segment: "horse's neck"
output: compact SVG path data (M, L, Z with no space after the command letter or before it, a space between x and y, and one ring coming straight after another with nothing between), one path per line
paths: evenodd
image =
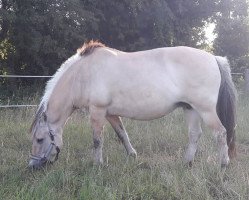
M49 102L48 108L46 112L48 119L49 123L56 127L63 127L69 116L72 114L73 108L67 104L67 103L63 105L63 104L56 102Z
M60 86L55 88L55 89L51 95L49 100L47 104L47 111L46 111L48 118L49 122L55 126L57 126L62 127L65 123L69 116L72 114L73 110L73 104L72 89L68 87L63 87L63 84L60 88Z
M72 113L75 108L81 108L87 106L88 98L88 78L89 74L84 69L84 65L80 66L80 70L78 70L77 66L73 68L61 77L54 88L51 94L47 104L47 109L48 117L52 124L56 122L61 126L63 126L68 118Z

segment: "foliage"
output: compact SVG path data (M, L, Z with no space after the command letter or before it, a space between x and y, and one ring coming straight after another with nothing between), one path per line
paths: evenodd
M77 1L72 1L54 0L50 1L46 0L41 1L39 0L12 0L14 1L5 0L10 5L6 8L1 8L9 15L13 15L12 20L8 21L8 28L2 27L2 32L6 32L4 38L12 45L15 50L14 52L10 52L7 56L6 62L2 63L8 73L22 74L47 75L53 73L62 60L66 59L80 43L84 34L80 26L84 26L84 20L78 16L82 17L87 16L91 16L87 11L78 9ZM2 21L6 20L4 17Z
M213 1L205 0L129 0L119 1L107 0L103 1L97 0L0 0L0 73L5 74L52 75L64 60L74 53L77 48L81 46L84 41L92 39L97 39L114 48L129 51L135 51L167 46L172 46L183 45L201 48L209 49L205 39L204 31L204 27L207 22L211 20L217 24L216 30L218 37L215 42L215 52L221 55L227 55L232 61L235 67L243 70L248 64L248 25L247 10L248 6L245 0L217 0ZM20 84L29 85L33 84L34 80L16 80L0 81L13 88Z
M247 0L221 0L218 5L220 9L216 16L214 18L217 24L215 32L216 32L218 36L215 41L214 44L215 53L224 56L228 57L234 70L235 71L240 72L238 71L244 72L245 68L249 68L249 36L248 5Z
M95 28L95 32L90 34L94 39L98 38L113 47L128 51L134 51L159 47L164 46L169 46L184 45L196 47L204 38L203 31L204 21L213 14L215 5L214 2L211 2L203 0L193 1L189 0L185 1L181 0L177 1L167 0L154 0L149 2L145 0L126 0L121 2L108 0L106 1L100 1L96 0L88 2L89 9L92 10L98 20L98 24L94 24Z

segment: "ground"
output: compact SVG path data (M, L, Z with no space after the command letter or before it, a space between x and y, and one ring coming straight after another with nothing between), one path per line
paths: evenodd
M137 160L127 157L124 148L109 125L105 129L104 156L104 165L99 167L92 164L92 149L93 145L89 119L83 112L77 112L71 117L64 130L64 145L59 160L54 164L39 171L30 171L27 167L31 145L29 130L35 110L30 108L14 109L0 109L0 195L1 199L46 199L50 200L57 199L95 199L172 199L176 200L181 199L229 199L233 200L240 199L249 199L249 104L247 95L240 94L238 106L237 145L238 157L224 170L216 163L216 149L212 135L207 127L203 126L204 132L199 144L199 149L194 163L191 168L183 164L183 156L187 143L187 130L181 109L163 118L148 122L135 121L124 119L124 124L130 136L131 142L138 152Z

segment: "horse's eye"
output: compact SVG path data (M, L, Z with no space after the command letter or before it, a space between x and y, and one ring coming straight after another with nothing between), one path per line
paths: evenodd
M37 139L37 143L41 144L44 140L42 137L41 139Z

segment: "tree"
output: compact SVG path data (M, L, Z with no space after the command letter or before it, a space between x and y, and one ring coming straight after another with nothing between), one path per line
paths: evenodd
M167 46L185 45L200 48L204 48L206 44L203 28L206 21L213 17L216 13L217 5L220 6L220 1L198 0L129 0L118 1L108 0L72 0L68 1L64 0L0 0L0 54L1 58L0 65L0 73L42 75L49 75L53 74L63 61L73 54L77 48L81 46L84 41L92 39L98 39L107 45L125 51L135 51ZM244 7L242 6L232 7L232 11L234 16ZM218 7L218 11L222 13L226 11L224 7ZM221 43L217 42L217 48L224 49ZM219 22L221 28L221 20L217 17L217 22ZM221 41L223 35L221 31L219 38ZM25 84L31 84L33 80L31 80ZM244 53L248 50L244 48ZM243 3L244 0L238 0ZM236 23L238 27L240 23ZM246 55L242 53L238 55Z
M184 45L198 47L203 46L205 41L203 29L206 20L214 14L215 8L215 1L199 0L194 1L190 0L155 0L151 1L143 0L135 0L113 1L112 0L100 1L96 0L92 1L81 1L85 4L87 4L92 13L96 13L95 17L99 20L95 30L93 35L98 38L116 48L124 50L131 51L154 48L164 46L169 46Z
M245 68L249 67L249 35L248 12L248 5L246 0L222 0L218 5L219 11L215 17L217 25L215 30L218 36L214 41L214 45L215 53L219 55L226 56L228 57L230 61L234 71L239 71L243 72Z
M1 9L5 14L1 16L1 41L7 41L14 50L8 53L6 61L4 65L7 72L19 74L28 73L26 74L47 75L53 73L60 63L74 53L76 49L80 46L85 37L84 32L81 30L85 28L85 18L91 18L92 14L87 11L80 9L78 5L79 1L75 0L70 1L70 2L62 0L14 0L2 0L2 5ZM9 5L4 7L4 1L7 1ZM2 42L3 50L7 46ZM9 17L10 13L13 17ZM5 24L9 24L6 28ZM13 70L9 69L13 66Z

